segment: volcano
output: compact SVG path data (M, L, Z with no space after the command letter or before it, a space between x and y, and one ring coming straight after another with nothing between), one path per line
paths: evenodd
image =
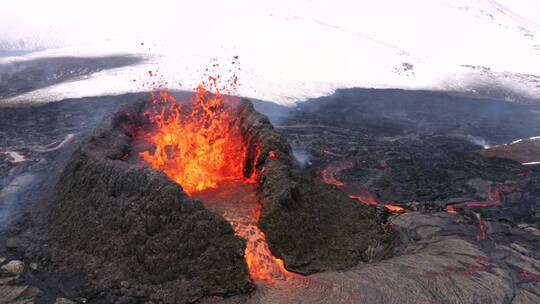
M272 105L202 90L191 93L170 92L106 97L25 108L4 108L0 113L11 142L3 155L1 199L14 208L2 212L13 224L0 235L0 255L7 260L0 263L0 287L7 299L31 299L46 302L62 297L91 303L142 303L146 302L183 303L353 303L470 303L469 298L493 304L514 296L512 303L534 303L538 285L538 168L499 157L485 157L477 141L497 145L520 138L530 138L540 133L535 119L537 108L419 91L352 89L305 103L292 111ZM186 162L178 157L191 157L181 140L166 134L172 128L182 129L183 138L211 139L200 143L205 150L219 152L212 158L225 160L222 166L208 166L204 158ZM204 179L186 179L187 167L204 170L193 176ZM220 141L211 131L227 130L228 141ZM207 115L191 116L202 108L211 110ZM19 146L22 141L34 143L23 149ZM220 124L217 128L208 123L205 117ZM16 276L4 271L19 271L24 271ZM24 201L34 203L25 210ZM161 155L163 163L153 163ZM184 128L195 123L199 128Z
M64 260L79 264L91 275L92 289L114 289L120 286L125 294L158 299L170 303L186 302L205 296L223 296L247 292L258 282L272 283L323 270L347 268L360 262L376 261L391 255L394 233L386 221L387 214L375 208L356 203L342 192L302 173L295 165L290 147L265 116L255 111L250 101L209 92L200 87L189 100L177 101L174 95L164 92L152 94L150 99L128 104L108 116L73 156L61 177L53 196L54 205L50 218L51 232L57 248L56 254ZM101 264L109 265L104 273Z

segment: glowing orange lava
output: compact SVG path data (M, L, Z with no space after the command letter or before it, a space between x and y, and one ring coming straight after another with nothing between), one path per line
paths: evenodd
M210 189L195 193L194 196L202 201L207 208L223 216L232 226L236 235L242 238L246 241L246 247L244 251L244 255L250 276L256 281L264 281L266 284L299 277L285 269L283 260L277 258L273 256L267 244L265 234L259 229L258 224L262 206L257 197L255 184L247 184L240 181L230 181L223 184L218 189Z
M378 204L376 199L374 195L369 192L367 188L361 187L360 189L360 193L354 194L349 194L348 196L362 203L370 205L376 205Z
M236 234L246 240L246 248L244 252L244 256L247 264L250 275L253 279L270 282L276 279L284 279L292 274L286 270L283 260L274 257L269 250L264 233L255 225L249 224L235 227L234 226Z
M350 169L354 166L354 163L350 161L345 161L347 162L342 162L334 163L330 164L324 168L321 172L321 177L323 182L327 184L335 185L336 187L340 187L344 186L344 183L336 178L336 175L345 170Z
M487 201L471 202L467 202L456 204L448 205L445 210L449 213L457 213L457 208L470 207L483 207L496 206L501 204L501 187L497 184L491 184L486 190L486 195ZM503 186L503 191L505 188Z
M386 204L387 205L384 205L385 208L392 212L398 213L403 212L405 212L405 209L399 206Z
M223 216L234 228L236 235L247 240L244 255L251 277L256 280L271 281L288 277L292 275L285 269L283 261L274 257L269 250L264 233L256 226L260 215L260 206L255 199L248 198L237 202L236 191L244 186L253 186L257 176L244 176L244 168L248 146L241 131L239 123L233 111L235 99L219 93L223 90L233 95L238 79L234 74L228 82L229 89L221 83L219 75L210 75L196 90L193 97L188 101L177 103L175 97L165 92L151 93L152 107L142 113L151 124L137 132L136 136L151 147L139 153L140 157L152 167L163 172L170 178L182 186L183 190L188 194L198 196L210 193L211 195L199 198L206 204L213 205L215 200L229 205ZM255 144L251 153L255 155L249 159L253 168L256 160L261 151L260 144ZM278 157L274 151L269 151L269 157L274 160ZM245 212L246 206L254 206L249 213ZM232 64L238 63L236 55ZM219 64L215 63L211 67L218 68ZM157 75L150 71L149 75L153 77Z
M355 193L350 193L350 189L344 189L346 185L345 183L337 178L336 175L345 170L350 169L354 167L354 162L350 161L340 162L332 163L326 166L321 172L321 178L324 183L333 185L343 190L347 193L348 197L349 197L358 201L361 203L375 206L379 204L374 196L368 189L364 187L360 187L358 191L353 192ZM391 212L396 213L404 213L407 211L405 209L399 206L387 204L382 205Z
M446 206L446 210L448 213L455 214L457 213L456 209L452 206L448 206L447 208Z
M153 146L153 151L143 151L139 155L154 168L160 170L183 187L184 191L189 194L209 188L216 188L219 183L229 179L245 179L243 172L243 166L246 153L246 145L228 103L228 98L218 93L212 94L199 85L193 98L186 103L176 103L175 97L165 92L157 94L152 93L153 110L145 112L154 128L143 135L146 141Z

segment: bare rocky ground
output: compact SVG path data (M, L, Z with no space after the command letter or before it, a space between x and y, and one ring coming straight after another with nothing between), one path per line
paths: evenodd
M510 106L501 102L450 97L444 94L428 94L413 92L353 89L339 91L333 95L302 104L291 114L277 121L278 129L286 135L296 152L297 160L311 173L365 203L399 205L407 212L396 216L391 221L401 236L400 254L385 261L363 265L344 272L326 272L308 277L309 284L326 286L306 289L319 291L300 293L291 302L312 302L317 299L322 302L395 303L536 303L540 301L538 267L540 192L538 166L525 166L508 159L483 157L477 152L484 148L478 143L501 144L515 139L538 136L540 125L537 109L525 106ZM253 302L265 302L265 295ZM288 296L296 294L294 288Z
M44 223L47 212L38 203L50 194L62 170L73 152L111 109L124 102L138 97L134 95L122 97L106 97L89 100L71 100L42 106L6 107L0 108L1 156L0 209L1 225L0 238L2 245L0 249L2 264L15 260L23 260L24 270L16 273L6 271L2 272L2 285L4 297L0 298L1 303L32 303L38 298L40 303L54 303L58 297L60 303L69 303L60 298L67 297L80 301L80 290L85 278L80 273L55 271L55 275L51 274L53 269L47 268L46 260L35 258L26 254L32 250L33 241L44 236L34 232L24 232L34 224ZM18 159L13 158L13 152L17 153Z
M105 70L131 65L141 62L144 59L133 56L117 55L119 56L97 57L48 57L25 61L0 64L0 99L8 98L63 82L67 81L71 81Z
M540 137L534 137L532 138L519 139L510 144L504 145L500 145L489 148L481 151L481 154L485 156L503 157L517 161L526 165L535 165L540 164Z
M512 228L492 223L488 224L488 240L480 242L476 240L479 228L461 216L446 213L424 214L416 212L411 212L395 217L392 222L402 237L402 252L397 256L381 262L370 264L362 264L345 271L331 271L300 278L291 278L271 285L261 286L252 294L223 300L224 303L537 303L539 299L538 257L531 245L538 236L538 230L529 226ZM512 242L508 243L501 240L512 234ZM212 299L208 303L216 301Z
M366 188L379 204L390 203L402 206L407 213L393 215L391 221L400 238L396 256L383 261L358 265L343 271L329 271L285 280L272 285L261 285L252 293L225 299L209 298L201 302L247 303L540 303L540 233L538 229L539 169L506 160L480 157L477 153L483 147L474 143L500 144L540 135L539 108L514 104L449 96L440 93L373 90L349 90L305 104L293 110L256 102L258 109L268 114L293 147L298 163L311 175L322 180L321 172L330 165L347 163L344 170L335 170L331 176L345 185L335 187L349 194L359 194L366 199ZM65 101L37 107L0 108L1 149L4 154L0 156L0 211L2 227L0 234L0 295L0 303L109 303L138 303L145 299L85 295L83 291L88 280L81 272L53 269L49 259L32 255L36 248L31 248L40 235L31 229L34 224L42 222L45 212L39 202L50 190L70 155L107 112L121 103L137 99L136 95ZM501 186L498 199L487 192L491 185Z

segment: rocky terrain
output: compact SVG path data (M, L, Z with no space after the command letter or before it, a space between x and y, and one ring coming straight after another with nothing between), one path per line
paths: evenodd
M262 208L260 218L260 227L264 231L272 253L277 257L283 259L287 269L303 274L332 269L343 269L354 265L361 261L367 262L381 259L390 254L395 236L386 222L387 215L373 208L357 204L341 192L326 185L300 171L294 163L290 147L280 134L276 133L267 118L253 111L250 103L246 103L240 108L239 117L245 117L241 124L244 133L250 134L250 141L260 142L261 147L260 154L255 164L255 169L258 173L260 194L262 202Z
M500 145L485 149L480 152L483 156L491 156L511 159L526 165L536 165L540 164L540 137L533 137L526 139L520 139L513 142L509 144L504 145Z
M81 269L90 279L89 292L120 289L116 293L127 296L159 300L168 303L181 303L190 302L204 295L225 295L248 291L251 285L242 253L244 245L242 240L236 236L226 221L205 209L200 202L192 199L185 194L180 186L156 170L128 164L121 159L130 149L130 136L123 128L131 122L130 118L138 117L143 104L139 102L126 105L106 118L88 140L75 152L57 184L50 203L51 212L48 225L49 235L53 240L51 258L64 260L60 264L53 262L54 266L70 268L72 264L81 265ZM41 255L41 249L35 253Z
M282 209L311 219L315 209L335 219L322 204L326 197L311 192L321 188L330 189L336 204L344 204L344 210L354 210L351 204L376 206L369 209L390 216L389 221L399 238L391 258L373 263L347 262L337 267L322 267L316 263L303 264L300 255L272 236L272 229L286 224L273 222L272 209L264 211L270 217L260 223L267 236L273 254L284 258L287 266L299 272L326 271L305 276L297 275L269 284L257 283L256 289L249 294L230 297L210 297L200 300L204 303L327 303L536 303L540 302L539 223L540 171L535 165L524 166L514 160L481 156L483 147L507 144L519 138L530 138L540 135L540 109L536 107L422 91L353 89L340 91L333 95L303 103L292 109L255 101L255 108L268 115L278 131L292 147L293 162L298 165L295 182L302 185L306 178L319 180L312 189L300 187L298 191L288 192L289 187L275 186L282 192L315 199L317 208L310 207L309 200L303 199L300 205L277 205ZM47 210L38 200L51 189L70 156L103 116L120 103L135 99L132 95L72 100L30 108L4 108L0 111L3 155L0 167L0 203L4 226L0 233L1 278L0 288L6 295L4 302L70 303L75 302L107 303L114 299L122 303L145 302L143 298L110 296L107 290L90 294L84 292L89 280L74 267L57 269L48 257L36 255L36 240L46 237L38 232ZM314 255L323 254L329 240L318 243L309 240ZM392 204L405 209L402 213L389 214L384 204ZM268 169L281 163L269 158L264 161ZM291 216L286 222L302 223ZM291 235L304 232L291 230ZM64 143L69 134L75 135Z
M132 56L86 57L88 58L70 57L66 56L62 57L40 58L28 61L19 61L4 63L0 63L0 99L5 99L36 90L64 82L79 80L92 74L105 70L117 68L132 65L143 61L142 58Z
M310 164L305 169L328 183L336 185L350 194L369 196L372 200L390 204L410 204L413 209L422 208L427 205L444 209L448 205L462 206L466 202L492 201L496 208L486 208L500 211L499 217L515 217L519 220L538 221L538 180L533 167L523 166L515 161L498 158L482 157L478 152L488 145L496 145L520 138L528 138L540 132L540 119L536 108L480 99L470 99L435 93L406 92L397 90L379 91L360 89L341 90L332 96L311 101L300 105L294 114L278 121L278 129L284 133L295 150L301 152Z

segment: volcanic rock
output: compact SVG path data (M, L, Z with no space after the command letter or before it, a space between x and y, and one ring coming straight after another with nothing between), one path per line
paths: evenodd
M290 147L281 135L275 131L268 119L254 110L250 102L246 101L240 106L238 116L242 117L241 126L245 134L249 135L248 143L261 143L261 151L255 165L259 177L260 191L263 203L260 220L260 225L265 233L272 253L285 261L286 267L290 270L301 273L308 273L331 269L341 269L355 265L361 261L368 261L381 259L389 254L389 246L394 238L393 232L385 222L386 215L375 208L358 204L339 191L318 181L308 177L295 168Z
M14 249L23 247L27 247L27 245L25 241L23 239L15 237L13 237L6 240L6 248L10 249Z
M312 100L299 106L278 128L293 146L303 148L310 157L312 164L308 169L314 177L324 179L322 172L329 167L332 179L326 182L340 181L339 188L349 195L365 194L369 191L371 203L399 205L409 210L441 210L448 206L480 213L485 217L517 223L524 222L537 223L540 215L540 185L537 170L531 166L524 166L512 160L481 155L482 145L503 143L518 138L530 138L540 133L536 108L528 106L512 106L498 101L468 100L445 94L424 94L415 91L352 89L338 91L333 95Z
M0 298L0 302L1 304L8 303L12 303L19 299L23 293L28 287L26 286L13 286L3 285L5 286L0 286L0 294L3 296Z
M520 195L525 203L540 202L535 188L509 187L501 195L502 204L488 207L468 207L452 212L440 212L448 205L462 204L474 200L490 202L484 188L489 182L506 184L526 185L538 178L539 172L535 166L522 166L512 161L479 157L477 151L483 147L469 143L505 144L519 138L527 138L539 135L538 113L540 109L486 100L463 100L440 93L355 89L300 105L294 111L280 108L278 131L285 135L295 151L302 150L307 158L306 169L314 178L320 178L321 170L330 164L351 161L356 162L355 169L343 170L335 176L344 183L343 191L356 190L357 185L366 186L381 203L394 203L382 201L378 192L393 195L382 186L373 188L369 181L385 179L391 184L399 182L397 198L405 196L411 189L434 188L441 198L433 200L421 193L411 201L403 200L396 203L406 208L407 213L389 217L393 227L399 234L398 255L377 263L360 264L344 271L329 271L295 279L288 278L275 285L260 285L253 293L231 297L207 297L207 303L383 303L540 303L539 240L538 220L517 217L530 212L514 212L512 206L521 209ZM54 181L52 171L62 169L71 152L101 118L102 112L109 112L113 104L136 99L131 95L65 101L32 108L1 108L0 137L8 151L21 151L29 161L15 166L6 155L0 154L0 189L22 173L36 175L32 182L15 201L17 206L28 205L46 196L47 182ZM126 297L119 294L155 294L144 284L134 284L142 289L122 291L126 286L121 278L109 285L97 279L114 277L107 268L119 269L116 258L109 264L78 249L55 252L52 262L48 260L48 245L39 242L45 228L33 222L21 224L18 229L32 228L30 248L20 257L16 251L5 252L0 244L0 255L24 260L26 264L39 260L39 271L26 271L19 277L12 276L0 280L0 302L35 301L16 298L30 283L47 293L36 302L50 303L57 297L71 298L78 302L107 303L123 301L158 302L159 295L152 300L144 297ZM60 141L69 133L78 133L75 140L69 147L53 153L37 154L24 148ZM400 182L400 168L413 176L426 175L422 182ZM87 290L80 290L79 284L86 284L76 266L84 266L90 283ZM385 162L389 158L403 160L390 169ZM57 278L58 263L61 269L73 271L63 277ZM19 231L0 236L1 244L9 237L23 234ZM452 175L445 184L433 177ZM406 162L412 159L416 163L426 162L417 169ZM281 160L279 150L273 159L266 154L265 159ZM176 289L187 289L189 285L175 284ZM38 159L48 159L48 165L38 164ZM299 174L292 168L289 173L297 179ZM375 156L367 160L360 158L371 153ZM496 213L505 203L509 209ZM516 244L528 251L516 251ZM112 290L98 287L116 285ZM505 195L509 195L513 203L507 203ZM41 219L40 214L31 214L37 220ZM460 173L468 177L464 180L459 179ZM261 158L261 172L266 161ZM286 208L279 206L284 213L290 212ZM268 212L263 210L261 222ZM394 173L381 174L386 169ZM44 254L38 259L31 255ZM460 149L465 158L458 157ZM444 161L445 152L450 160Z
M124 107L106 118L91 137L87 139L75 153L62 174L53 195L53 209L50 215L50 233L56 245L55 259L66 265L78 265L90 278L89 292L100 289L118 289L123 281L130 282L126 294L141 297L146 297L170 303L190 302L205 295L224 295L246 292L251 286L243 256L244 242L234 235L231 226L222 218L205 209L201 203L187 196L179 185L173 182L160 172L145 167L128 164L120 159L130 150L130 134L121 128L130 123L130 118L137 117L143 103L135 103Z
M244 242L234 235L230 225L220 216L206 210L200 202L187 196L180 186L160 172L145 166L124 161L131 152L131 133L134 127L147 123L141 113L147 102L143 101L124 106L108 117L74 154L61 176L53 196L53 210L50 215L50 232L56 244L56 259L68 264L80 265L91 281L90 290L104 289L122 289L122 294L172 302L188 302L204 296L233 294L245 292L251 288L243 255ZM242 100L236 109L240 125L248 145L244 169L247 177L255 170L258 174L259 189L263 205L260 223L273 254L284 261L289 270L304 273L349 267L363 261L379 260L389 255L394 234L385 220L388 214L378 209L358 204L339 191L303 175L295 169L290 146L274 129L266 117L256 112L249 100ZM255 148L261 147L257 155Z
M540 162L540 138L536 137L530 139L518 140L513 143L506 145L500 145L486 149L479 152L485 156L494 156L498 157L511 159L523 163L533 163Z
M23 273L25 268L25 266L23 262L18 260L13 260L4 265L0 268L3 272L6 272L13 275L19 275Z
M59 297L61 298L56 298L55 302L53 303L56 304L73 304L77 303L73 301L65 298L63 298Z

